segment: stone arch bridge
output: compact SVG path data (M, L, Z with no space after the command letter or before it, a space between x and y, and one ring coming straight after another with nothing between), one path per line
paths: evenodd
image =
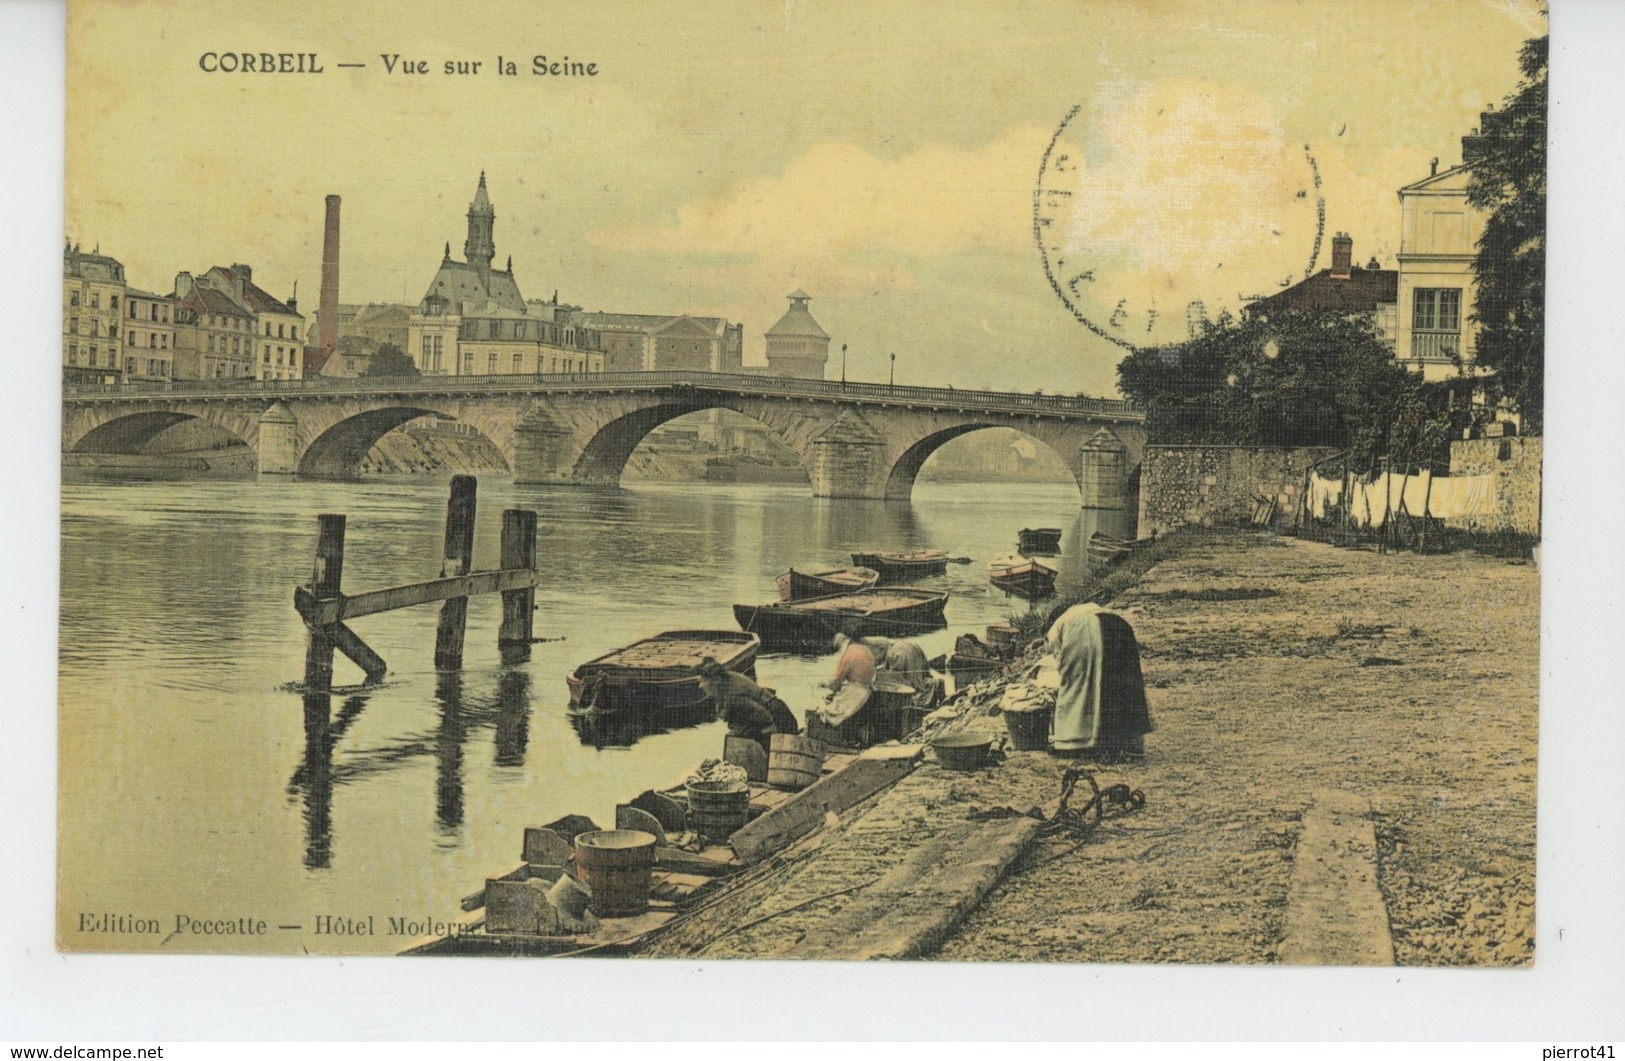
M509 377L414 377L295 381L195 381L154 384L64 386L63 452L133 453L167 427L193 417L225 429L256 451L260 472L335 478L352 477L361 458L383 434L421 416L454 420L481 432L498 447L521 483L614 484L638 443L656 426L684 414L719 408L732 409L773 428L799 456L817 496L906 500L924 460L948 440L992 426L1015 429L1052 448L1075 476L1084 507L1123 507L1125 486L1145 450L1144 412L1126 402L1094 398L881 385L696 372L638 372Z

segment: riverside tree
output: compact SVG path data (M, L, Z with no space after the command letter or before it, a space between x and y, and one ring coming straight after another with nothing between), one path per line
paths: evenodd
M1347 315L1290 313L1272 319L1251 318L1238 322L1226 315L1186 343L1134 351L1118 365L1119 389L1148 410L1147 430L1153 443L1300 446L1329 446L1346 449L1358 465L1371 467L1382 457L1408 463L1440 459L1452 425L1446 394L1402 368L1367 319Z
M1474 264L1477 281L1476 303L1471 318L1479 325L1475 359L1496 374L1487 382L1495 395L1508 399L1521 415L1525 433L1539 434L1543 424L1547 99L1548 38L1526 41L1519 56L1523 80L1499 112L1487 113L1469 173L1468 202L1488 214Z
M397 344L386 342L381 344L370 360L362 375L369 377L388 376L416 376L420 374L418 367L401 349Z

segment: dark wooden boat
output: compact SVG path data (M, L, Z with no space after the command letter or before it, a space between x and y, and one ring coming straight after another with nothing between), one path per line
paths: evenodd
M880 584L890 584L909 581L915 578L933 576L945 574L949 558L945 552L940 550L915 550L911 551L884 551L856 552L852 554L853 563L877 571Z
M742 629L760 637L768 650L830 652L834 634L842 632L858 637L876 635L891 637L908 636L945 627L944 610L949 594L912 587L880 587L849 594L841 594L807 600L754 605L735 604L734 613Z
M1087 554L1091 563L1097 566L1108 566L1120 561L1133 552L1155 540L1154 536L1131 541L1116 538L1097 531L1091 537L1087 547Z
M754 662L762 642L753 634L725 630L683 630L660 633L585 663L566 679L569 689L571 710L604 713L634 711L658 721L676 721L709 717L715 707L710 697L705 694L693 670L705 657L712 657L728 669L754 678Z
M1030 601L1044 598L1054 594L1057 571L1034 559L1017 555L994 560L990 564L989 577L992 584L1003 591Z
M879 580L879 573L868 567L843 567L801 572L793 568L777 578L781 601L794 601L860 591L875 586Z
M1060 539L1063 532L1061 528L1039 528L1035 529L1023 529L1018 532L1018 551L1025 555L1058 555L1060 551Z

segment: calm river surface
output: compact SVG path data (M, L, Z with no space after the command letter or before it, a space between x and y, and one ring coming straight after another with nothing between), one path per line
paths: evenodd
M615 803L678 780L701 759L721 754L721 723L646 737L628 749L585 746L568 721L565 676L583 661L663 629L734 626L731 604L775 598L774 576L792 565L847 561L854 547L935 547L977 560L929 582L949 591L948 629L918 639L930 657L949 648L956 632L980 629L1026 606L987 585L985 561L1012 552L1021 526L1063 527L1062 584L1082 577L1081 546L1095 528L1125 536L1123 515L1080 512L1072 485L920 483L912 504L811 499L805 485L646 485L601 491L518 486L499 476L480 479L475 568L496 566L501 509L523 505L539 512L536 636L562 639L534 646L529 662L504 667L495 645L501 605L495 595L471 599L464 670L437 676L432 664L436 605L362 618L351 625L390 665L383 685L359 690L360 673L340 656L335 681L357 687L332 696L325 738L291 685L303 676L304 630L292 607L292 588L309 578L318 512L349 516L344 585L352 592L438 575L448 480L408 476L355 483L229 480L139 481L71 471L63 487L60 679L59 939L66 949L393 953L411 937L389 935L390 918L445 921L458 912L458 899L519 859L523 826L581 812L610 827ZM757 674L803 716L834 659L763 655ZM374 936L321 934L322 917L372 919Z

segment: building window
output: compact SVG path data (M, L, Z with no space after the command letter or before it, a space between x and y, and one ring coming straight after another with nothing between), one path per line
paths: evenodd
M488 324L488 337L494 340L500 337L500 321L490 321Z
M80 294L76 291L71 293L70 294L70 307L78 307L80 304Z
M296 340L298 339L298 324L289 325L289 338Z
M473 361L473 354L471 351L465 353L463 357L463 374L468 375L472 375Z
M518 376L522 371L522 354L515 353L512 359L512 373Z
M70 334L77 334L79 329L78 324L78 318L74 317L75 318L70 318L68 330Z
M115 294L110 296L109 305L110 310L116 312L119 308L119 297Z
M70 343L68 346L68 363L71 365L77 365L78 361L78 348L76 343Z
M426 334L421 337L421 348L420 352L422 365L425 369L430 367L430 359L433 349L432 338Z
M488 357L488 374L493 375L497 374L498 356L496 352L491 352Z
M100 305L99 293L95 292L92 292L90 302L91 309L99 309Z
M1461 288L1417 288L1413 295L1413 331L1412 356L1419 359L1452 357L1460 354L1460 328Z

